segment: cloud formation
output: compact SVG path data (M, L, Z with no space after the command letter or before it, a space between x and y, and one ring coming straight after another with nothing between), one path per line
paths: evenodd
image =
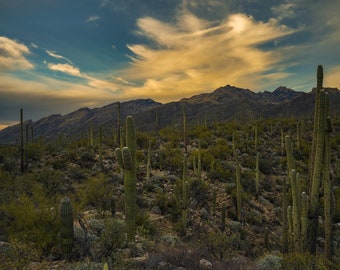
M30 50L27 46L16 41L0 35L0 71L6 71L33 69L34 65L26 59L25 55L30 54Z
M89 17L86 19L87 24L88 23L95 22L99 20L100 18L100 17L96 15L93 15Z
M58 54L54 51L48 50L46 50L46 53L50 56L54 58L59 59L66 60L69 64L73 65L73 64L68 58Z
M127 80L145 80L141 87L127 90L130 94L150 96L158 100L167 101L172 100L208 89L213 89L226 84L232 84L242 87L257 89L262 75L268 80L272 78L282 78L289 75L288 73L272 71L273 66L279 64L283 59L283 48L278 47L269 51L259 48L262 44L275 41L297 31L279 24L278 20L272 19L266 22L255 21L253 17L240 13L231 15L219 23L207 21L199 18L189 12L183 12L177 19L176 24L169 24L150 17L141 18L137 22L138 34L150 41L149 45L143 44L133 44L127 46L133 54L129 57L133 60L131 67L125 70L122 77Z
M69 64L55 64L49 63L48 66L48 68L55 71L59 71L73 76L77 76L81 77L81 74L79 68L77 68Z

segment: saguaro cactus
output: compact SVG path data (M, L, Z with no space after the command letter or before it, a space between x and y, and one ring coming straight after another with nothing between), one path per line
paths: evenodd
M293 155L293 146L292 141L289 135L286 135L285 138L285 145L287 158L288 172L288 176L290 177L292 170L295 170L295 159Z
M241 220L242 216L241 217L242 201L242 193L243 191L241 183L241 175L240 170L239 159L238 155L239 151L237 148L234 153L235 154L236 172L236 187L237 205L237 217L239 221Z
M323 163L324 145L324 141L326 128L325 93L323 89L319 95L319 114L317 118L318 123L316 137L317 135L316 144L316 148L313 166L312 165L313 170L312 175L310 197L310 201L309 218L310 220L308 237L310 252L314 254L316 251L316 246L318 225L319 207L319 201L321 181L321 174Z
M321 89L323 76L322 66L318 66L317 81L317 89L315 95L315 107L314 124L312 148L310 160L310 193L309 223L308 230L308 244L311 253L316 253L316 248L318 225L318 217L320 213L319 205L320 199L320 191L321 183L323 186L324 194L324 207L325 229L325 252L327 257L331 256L332 249L331 244L332 227L331 206L331 187L329 170L330 166L330 132L332 132L332 127L329 115L329 99L328 95L324 89Z
M147 172L146 177L148 183L150 181L151 167L151 140L149 140L148 145L147 160Z
M330 141L330 134L332 131L332 125L330 121L330 117L326 117L326 123L327 123L324 141L323 165L322 170L322 176L324 195L324 207L325 229L325 252L327 257L330 258L333 252L332 247L332 213L331 209L332 199L331 193L332 187L330 176L331 153L330 148L331 150ZM329 100L328 93L326 93L326 111L327 115L329 114L328 109L329 111Z
M258 197L259 191L259 184L260 180L259 167L259 161L260 153L258 152L256 156L256 164L255 179L255 186L256 194Z
M295 170L292 170L291 175L292 196L292 200L293 204L292 209L293 231L294 248L296 252L301 252L301 213L300 204L301 206L300 199L300 195L298 192L298 188L296 172Z
M287 182L285 176L283 179L283 206L282 204L283 210L283 226L282 245L282 251L283 253L287 253L288 251L288 227L287 212L287 208L288 204L287 199Z
M132 116L128 116L126 119L126 140L127 146L122 149L118 148L117 147L115 151L118 164L124 171L124 179L125 207L125 211L127 230L127 236L129 241L132 241L134 238L136 230L136 223L135 225L137 207L136 202L136 146L136 140L134 120Z
M20 167L22 174L24 171L24 143L23 126L23 111L24 110L20 109Z
M318 124L320 105L320 100L319 95L320 97L320 92L323 86L323 68L320 64L317 68L317 85L315 93L314 122L313 132L312 145L310 158L309 163L309 178L311 182L313 171L313 166L316 152L317 136Z
M65 197L61 200L59 208L60 220L60 234L62 250L66 259L70 259L71 255L72 255L73 241L74 234L73 223L73 209L70 198L66 197Z
M188 185L187 180L187 158L185 153L183 163L183 170L182 189L182 221L183 229L185 229L187 225L187 218L188 206L188 202L187 185Z

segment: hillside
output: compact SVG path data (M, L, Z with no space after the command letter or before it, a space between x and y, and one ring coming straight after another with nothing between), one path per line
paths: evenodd
M314 106L314 95L313 89L310 93L298 92L280 85L273 93L268 91L256 93L248 89L238 88L234 86L227 85L212 92L193 96L189 98L184 98L176 102L162 104L149 99L134 100L121 103L121 119L124 119L127 115L131 115L135 116L137 128L143 131L156 129L156 116L158 119L158 129L171 125L181 124L183 108L185 108L187 119L189 123L202 123L205 121L229 121L234 119L240 122L245 122L262 117L269 118L311 117ZM34 136L37 138L41 137L46 140L55 139L61 134L66 137L76 137L85 136L87 135L91 122L97 133L98 125L103 125L105 134L113 133L113 128L117 127L118 109L118 102L99 108L90 109L88 108L83 108L66 115L51 115L34 122L29 120L24 123L34 128ZM0 143L14 143L19 137L19 124L0 131ZM332 88L326 88L330 96L330 108L334 115L340 114L340 90Z

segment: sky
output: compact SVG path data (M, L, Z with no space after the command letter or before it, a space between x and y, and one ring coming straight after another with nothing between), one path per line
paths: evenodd
M340 88L340 0L313 1L307 0L121 0L0 0L0 129L18 122L22 107L25 119L37 120L51 114L66 114L83 107L100 107L114 102L148 98L164 103L203 93L211 92L217 88L228 84L254 91L272 91L283 85L298 91L309 91L316 85L316 65L323 64L325 74L324 86Z

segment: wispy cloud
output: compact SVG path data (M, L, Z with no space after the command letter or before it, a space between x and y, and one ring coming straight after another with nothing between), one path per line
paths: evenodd
M24 56L30 54L29 48L25 45L16 41L0 35L0 71L24 70L33 68L35 66Z
M100 18L100 17L96 15L93 15L89 17L86 19L87 24L88 23L95 22L101 19Z
M30 43L32 44L30 44L32 48L36 48L35 49L39 48L38 45L32 42Z
M81 76L81 74L79 68L73 66L69 64L55 64L49 63L48 66L48 68L55 71L59 71L73 76Z
M118 87L115 83L107 79L101 79L82 72L81 71L78 67L73 66L69 64L62 64L46 63L48 68L51 70L60 72L76 77L84 79L87 81L87 85L91 87L95 88L99 91L104 90L110 90L114 92ZM121 82L123 81L121 80L117 80Z
M131 67L124 71L121 77L129 81L134 80L144 80L143 85L138 88L133 88L126 90L135 95L139 93L164 101L171 100L209 89L213 89L222 85L230 84L253 89L257 89L264 85L259 85L261 75L271 73L266 78L281 78L290 74L280 71L272 70L275 65L280 63L285 57L282 52L283 48L278 47L271 50L260 49L259 45L280 39L297 31L281 25L275 18L266 22L256 21L250 16L243 14L232 14L222 21L218 23L201 19L189 12L184 12L179 16L176 24L169 24L150 17L145 17L137 20L138 34L150 40L151 45L141 44L127 45L133 54L131 55L132 63Z
M54 51L48 50L46 50L46 52L48 55L57 59L61 59L65 60L72 65L74 65L68 58L58 54Z
M278 6L273 6L271 9L274 15L280 20L281 20L284 18L292 18L296 16L295 10L296 4L295 3L287 2L289 3L284 3Z

